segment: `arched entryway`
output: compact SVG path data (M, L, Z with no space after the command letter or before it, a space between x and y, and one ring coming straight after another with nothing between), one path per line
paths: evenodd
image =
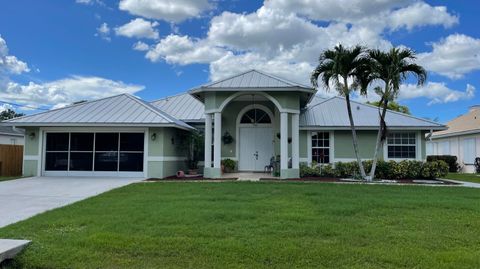
M239 171L263 171L264 167L269 164L272 156L274 156L274 148L273 113L265 106L257 104L252 104L243 108L238 115L236 124L237 128L237 133L236 137L238 137L236 153L238 153L238 167Z

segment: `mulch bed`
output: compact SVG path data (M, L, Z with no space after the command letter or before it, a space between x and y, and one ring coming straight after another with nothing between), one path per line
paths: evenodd
M318 177L303 177L305 178L289 179L267 178L261 178L260 181L280 181L285 182L283 181L296 182L327 182L350 183L363 183L367 184L371 183L376 184L374 183L391 184L401 184L424 185L459 185L453 182L436 179L436 180L409 179L387 180L375 180L372 182L365 182L360 180L346 179L340 178Z

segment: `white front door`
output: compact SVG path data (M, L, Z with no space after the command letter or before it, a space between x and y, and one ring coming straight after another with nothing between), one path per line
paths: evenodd
M274 153L273 150L273 131L271 127L264 127L254 126L250 127L242 126L239 131L239 171L263 171L265 166L269 164L270 160Z

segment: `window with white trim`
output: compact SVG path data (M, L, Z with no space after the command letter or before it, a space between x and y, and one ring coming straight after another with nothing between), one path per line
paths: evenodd
M311 135L312 141L312 161L318 163L330 163L330 137L329 132L312 132L312 137Z
M416 159L416 132L397 132L395 133L389 133L387 137L387 155L389 159Z

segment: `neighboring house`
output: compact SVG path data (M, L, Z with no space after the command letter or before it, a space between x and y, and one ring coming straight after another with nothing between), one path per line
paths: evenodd
M0 145L24 145L24 131L23 129L19 129L9 126L0 126Z
M475 172L474 162L476 157L479 157L480 151L480 105L470 107L469 112L452 120L446 124L449 129L435 132L428 138L427 147L427 155L452 155L457 156L458 163L461 167L461 172L471 173Z
M185 134L195 128L205 132L205 150L204 171L205 177L217 178L221 176L221 160L227 158L237 160L239 171L263 171L272 157L279 158L281 178L299 178L299 163L329 163L354 160L350 127L344 99L339 97L325 99L316 96L313 88L272 76L256 70L252 70L232 77L204 85L185 93L161 99L149 103L127 94L91 101L16 119L3 123L26 129L27 138L25 149L25 175L139 176L161 178L174 175L177 170L185 168ZM444 125L396 112L388 111L386 119L390 133L379 157L384 160L425 159L425 134L433 130L445 130ZM361 103L351 102L359 138L360 154L363 159L372 159L378 125L378 108ZM224 143L222 138L228 134L233 138L233 143Z

